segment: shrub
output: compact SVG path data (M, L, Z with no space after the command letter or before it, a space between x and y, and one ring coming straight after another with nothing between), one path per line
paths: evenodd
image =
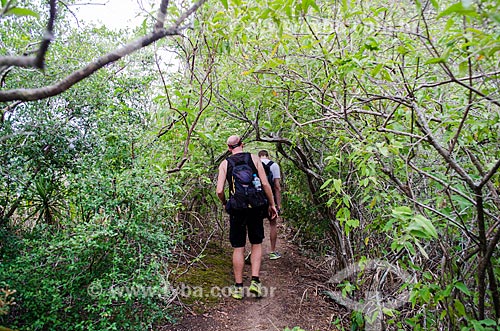
M15 257L3 261L3 267L0 271L0 279L11 288L17 290L16 297L17 305L12 307L10 314L0 317L0 324L24 330L143 330L151 327L156 321L170 317L171 309L169 305L173 294L168 291L168 261L177 242L177 237L167 232L159 225L133 220L106 220L96 217L90 222L80 224L73 228L51 234L50 228L37 228L30 236L22 241L22 251Z

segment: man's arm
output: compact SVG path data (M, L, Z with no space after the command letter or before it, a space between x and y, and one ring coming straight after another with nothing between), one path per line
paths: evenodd
M274 187L275 199L276 206L278 210L281 209L281 182L280 178L275 178L273 179L274 183Z
M227 200L226 199L224 191L224 185L226 180L227 168L227 161L225 160L220 164L219 169L217 183L216 189L216 193L219 199L222 203L224 205L225 205Z
M281 174L279 165L275 162L273 162L273 163L270 167L270 169L273 175L274 192L275 202L278 210L279 212L282 206L281 185Z

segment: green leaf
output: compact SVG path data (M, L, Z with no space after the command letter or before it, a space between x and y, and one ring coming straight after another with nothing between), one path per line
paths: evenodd
M39 18L39 14L29 9L15 7L10 9L6 12L6 15L25 16L31 16L37 18Z
M493 47L489 50L488 55L489 56L491 56L497 52L499 52L500 50L500 46L497 46ZM498 24L500 24L500 20L499 19Z
M342 199L343 202L345 206L350 207L350 199L349 195L344 195Z
M427 253L423 247L418 240L415 240L415 243L421 254L427 259L429 259L429 257Z
M421 229L416 227L412 224L411 225L407 227L406 231L412 235L413 237L420 238L428 238L427 234Z
M441 12L437 17L438 19L443 17L446 16L454 14L459 14L469 16L477 16L477 13L470 7L465 8L462 3L463 2L459 2L450 6Z
M359 227L359 220L355 219L348 219L346 223L346 225L347 225L352 228L356 228Z
M333 181L333 185L335 189L338 192L336 193L341 193L342 181L340 179L336 179Z
M498 24L500 24L500 14L491 14L490 17Z
M419 214L414 217L412 223L408 226L407 231L416 237L427 239L430 238L437 238L438 236L436 229L430 220Z
M454 305L456 310L459 314L462 318L462 316L466 316L465 306L457 299L454 300Z
M394 240L391 244L391 250L393 250L397 252L401 251L402 247L403 246L399 243L395 241Z
M401 207L397 207L392 210L392 214L397 218L398 218L398 216L406 217L414 215L413 214L413 212L409 207L405 206L399 206Z
M320 9L316 2L317 1L311 0L310 5L312 7L318 12L320 12Z
M466 61L464 61L459 64L459 71L460 75L464 76L465 75L467 74L468 70L468 62Z
M392 229L393 229L393 225L395 221L396 220L390 220L384 225L383 230L385 232L386 232Z
M382 310L384 314L391 317L395 317L394 311L392 309L386 308L384 307Z
M422 5L420 1L421 0L415 0L416 8L417 6L418 11L421 11Z
M410 51L404 46L401 45L396 48L396 49L398 53L404 55L408 53Z
M489 319L485 319L481 321L484 326L497 326L497 322L495 320Z
M307 14L308 10L309 6L310 8L310 2L312 1L308 0L303 0L301 1L302 5L302 9L301 7L303 13L306 14Z
M469 296L471 295L471 293L469 289L467 287L463 282L457 282L456 284L455 282L455 287L465 294Z
M440 57L436 58L433 58L426 61L425 64L432 64L441 63L445 63L446 60L444 58Z
M448 30L454 25L455 21L453 17L450 17L447 21L445 26L444 28L444 32L450 31Z
M348 11L350 8L350 2L347 0L342 0L342 4L341 8L344 13L348 12Z
M326 188L326 187L335 179L331 178L327 180L321 185L320 189L322 190Z
M331 197L326 203L327 206L330 207L332 206L336 199L334 198L336 197Z
M380 153L385 157L388 157L389 155L389 151L387 146L383 146L379 148Z
M384 80L392 82L393 80L391 76L387 70L386 69L382 69L380 73L382 77Z
M415 249L411 242L407 241L403 243L403 246L407 249L410 254L415 255L416 253Z
M265 8L262 12L258 18L262 20L264 20L270 17L271 12L272 13L271 9L267 8Z
M226 0L221 0L221 2L226 10L228 9L228 1Z
M369 37L365 39L364 46L367 49L372 51L380 49L379 48L379 44L377 40L373 37Z

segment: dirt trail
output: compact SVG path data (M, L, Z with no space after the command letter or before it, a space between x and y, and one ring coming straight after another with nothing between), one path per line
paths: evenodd
M331 321L335 319L335 313L321 295L321 289L318 285L323 280L319 270L314 266L318 263L300 255L296 247L288 242L282 234L284 229L280 225L278 231L281 235L278 241L278 250L284 255L281 259L270 261L267 256L270 251L269 234L269 223L265 220L265 227L266 237L263 244L263 258L260 277L263 285L270 295L260 299L255 298L251 295L246 296L240 301L230 298L224 298L222 302L202 315L187 316L177 325L168 327L164 330L177 331L209 331L230 330L253 331L270 331L283 330L287 327L291 329L296 326L308 331L322 330L334 330L331 325ZM246 288L249 284L250 266L246 264L244 281Z

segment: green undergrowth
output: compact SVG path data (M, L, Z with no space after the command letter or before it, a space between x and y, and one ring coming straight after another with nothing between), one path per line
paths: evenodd
M232 251L227 247L214 243L210 243L202 254L193 261L187 272L183 273L183 268L177 271L180 275L175 282L175 286L179 291L179 297L182 302L187 305L197 313L202 313L206 308L210 307L219 302L222 297L227 294L227 289L233 283L232 274Z

